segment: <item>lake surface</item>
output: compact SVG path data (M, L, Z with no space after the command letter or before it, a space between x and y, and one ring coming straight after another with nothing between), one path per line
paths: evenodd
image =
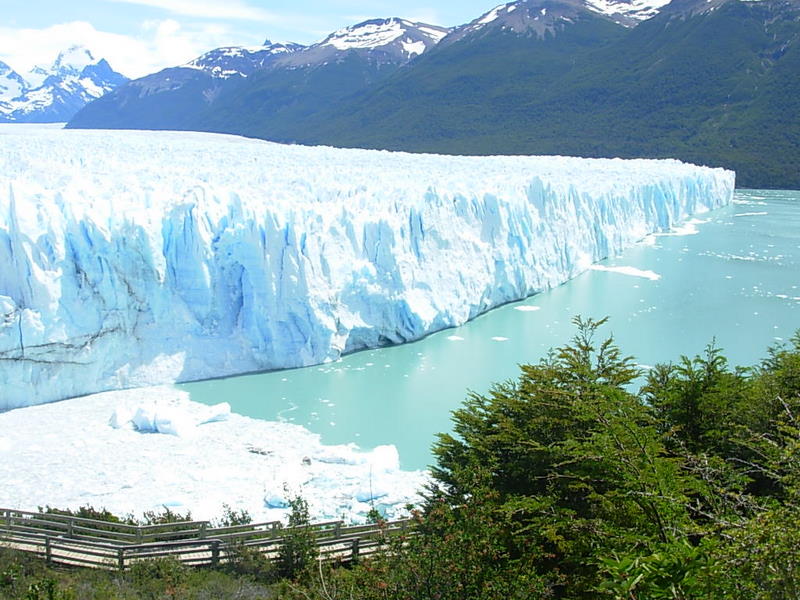
M734 364L750 365L764 357L768 346L789 339L800 326L800 192L738 191L734 205L699 217L703 221L680 232L652 237L619 256L602 262L600 268L632 267L621 271L592 270L555 289L494 310L461 327L440 332L412 344L352 354L338 362L315 367L182 385L196 401L205 403L230 402L235 412L257 418L295 422L321 435L324 444L355 443L367 450L381 444L396 444L404 469L423 468L432 462L430 448L436 433L451 430L450 412L461 404L470 389L483 394L496 382L517 376L518 364L538 361L549 349L567 343L574 333L573 316L611 317L604 334L613 334L623 351L644 366L677 360L681 354L698 354L714 339Z

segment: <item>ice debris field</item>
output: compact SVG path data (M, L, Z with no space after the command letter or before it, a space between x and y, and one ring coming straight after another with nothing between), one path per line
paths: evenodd
M734 173L666 160L596 160L560 157L458 157L281 145L230 136L181 132L83 131L3 126L0 135L0 410L104 391L323 363L352 351L417 339L434 331L461 324L491 308L554 287L654 232L665 232L689 217L732 201Z
M33 510L45 504L61 508L76 508L88 504L109 509L116 514L140 516L144 511L170 509L204 520L221 517L224 503L237 510L246 509L257 521L285 520L288 499L299 493L307 500L314 521L342 519L348 522L363 522L372 505L390 517L403 516L406 504L418 504L418 492L428 479L423 471L401 471L395 446L381 446L369 452L361 452L353 445L327 446L320 443L318 436L297 425L252 419L231 413L228 406L209 407L190 401L187 393L166 386L104 393L0 414L0 507Z

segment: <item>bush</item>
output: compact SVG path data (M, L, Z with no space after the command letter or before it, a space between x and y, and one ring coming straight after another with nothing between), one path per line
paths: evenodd
M316 539L313 531L310 527L310 520L308 504L300 495L289 500L291 511L289 517L288 530L284 535L278 558L278 572L281 577L293 580L306 573L316 560L317 552Z

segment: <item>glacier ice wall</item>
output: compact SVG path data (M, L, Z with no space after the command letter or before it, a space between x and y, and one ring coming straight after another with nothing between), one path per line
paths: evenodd
M653 232L665 231L686 217L724 205L733 197L734 173L671 161L595 160L559 157L453 157L279 145L229 136L170 132L68 131L4 125L0 130L0 411L98 391L314 364L360 349L413 340L440 329L461 324L491 308L554 287Z

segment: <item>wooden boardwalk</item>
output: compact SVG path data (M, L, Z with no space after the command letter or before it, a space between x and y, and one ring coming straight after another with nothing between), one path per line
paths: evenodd
M300 530L311 533L316 541L319 560L349 562L374 553L392 537L410 532L410 519L357 526L344 526L341 521L319 523L296 529L284 528L280 522L271 522L216 528L206 521L183 522L149 526L138 526L46 513L37 513L0 508L0 546L37 554L52 564L123 570L137 561L171 556L190 566L214 566L227 562L239 548L252 548L273 560L277 558L286 537Z

